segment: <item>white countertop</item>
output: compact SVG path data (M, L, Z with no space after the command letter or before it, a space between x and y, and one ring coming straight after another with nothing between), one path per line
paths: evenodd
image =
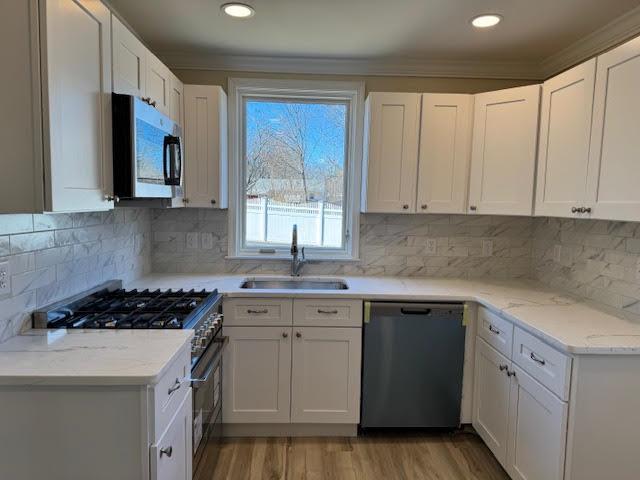
M193 334L193 330L31 330L10 339L0 345L0 385L146 385L155 384L180 352L190 340Z
M578 299L547 288L538 282L517 280L506 281L379 277L339 277L347 282L349 289L330 291L304 290L246 290L239 288L244 278L259 278L253 275L163 274L154 274L127 284L127 288L196 288L217 289L226 296L331 298L353 298L369 300L430 301L475 301L502 315L524 329L560 350L574 354L640 354L640 324L629 321ZM268 278L273 276L259 276Z

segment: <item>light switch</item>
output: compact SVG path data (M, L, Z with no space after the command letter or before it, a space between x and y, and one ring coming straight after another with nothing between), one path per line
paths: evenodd
M554 246L553 256L554 262L559 263L561 262L562 249L561 245L558 244Z
M197 232L190 232L186 234L186 249L197 249L198 247L199 240L199 236Z
M203 232L201 235L201 243L202 249L209 250L213 249L213 234L209 232Z
M636 279L639 280L640 280L640 256L637 260L636 265Z
M483 240L482 243L482 254L484 257L488 257L493 255L493 240Z
M0 295L5 295L10 293L11 289L10 283L10 279L9 262L2 262L0 265Z
M428 255L436 255L437 251L437 243L436 239L432 238L428 238L426 242L425 254Z

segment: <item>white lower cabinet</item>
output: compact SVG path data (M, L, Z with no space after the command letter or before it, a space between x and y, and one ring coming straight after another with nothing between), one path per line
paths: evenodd
M294 327L292 366L292 383L291 422L296 423L359 423L359 409L361 362L361 347L362 337L360 328Z
M151 471L151 480L192 480L192 393L190 389L183 399L179 408L171 422L159 441L150 447Z
M223 422L227 424L312 424L355 425L359 423L362 337L362 301L340 300L296 299L233 298L225 300L224 310L228 312L223 334L230 338L223 365Z
M223 381L223 423L288 423L290 419L291 338L291 327L252 327L230 327L224 326L224 335L229 336L229 343L225 353Z
M568 405L562 401L514 364L512 370L509 415L509 429L507 447L507 458L506 469L514 480L560 480L564 478L564 463Z
M510 386L510 378L505 374L511 362L491 347L478 336L476 344L475 369L475 386L473 416L473 424L475 429L501 464L505 466L507 452L508 417Z

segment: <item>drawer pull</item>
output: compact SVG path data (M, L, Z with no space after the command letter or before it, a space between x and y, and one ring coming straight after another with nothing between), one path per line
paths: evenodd
M168 390L168 395L170 395L181 388L181 383L179 378L176 378L174 385L170 386Z
M301 338L302 337L302 333L300 332L296 332L296 336L297 338Z
M541 365L545 365L546 363L547 362L543 359L539 358L532 352L531 351L530 357L533 361Z
M287 332L283 332L282 335L282 337L286 339L287 337L288 339L288 334Z
M338 310L327 310L319 309L318 308L317 313L321 314L334 315L338 314Z
M248 308L247 313L252 314L266 314L268 313L268 309L255 310L253 309L249 309Z
M164 454L165 455L170 458L172 455L172 446L167 447L163 448L160 451L160 456L161 458Z
M490 332L491 332L497 335L500 335L500 330L497 329L490 324L489 327Z
M500 371L503 371L508 370L508 365L500 365L499 368Z
M515 371L511 371L507 370L507 376L510 377L516 377L516 373Z

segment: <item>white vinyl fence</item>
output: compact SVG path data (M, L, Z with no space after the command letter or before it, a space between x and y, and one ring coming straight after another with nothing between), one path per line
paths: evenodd
M246 221L246 242L287 244L291 242L292 228L294 224L298 226L298 243L302 245L332 247L340 247L342 242L342 210L340 206L325 202L292 203L278 202L264 198L247 198L246 203L247 208Z

